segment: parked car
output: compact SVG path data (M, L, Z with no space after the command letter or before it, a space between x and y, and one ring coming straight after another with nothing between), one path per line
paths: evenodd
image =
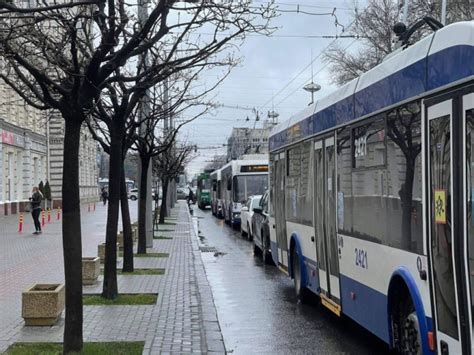
M269 224L268 201L268 192L266 192L260 200L259 204L253 211L254 213L252 217L252 233L254 246L254 250L255 254L261 254L264 262L269 264L272 260L271 254L270 235Z
M138 188L132 188L128 193L128 198L133 201L136 201L138 198L139 192ZM155 197L155 190L156 189L152 188L152 198L154 201ZM161 197L162 193L161 188L159 190L159 197Z
M262 195L255 195L249 197L245 205L241 209L241 232L242 236L247 236L250 241L253 237L252 228L252 217L254 213L254 208L258 208Z
M179 187L177 189L177 199L186 199L186 198L188 195L188 190L187 188Z

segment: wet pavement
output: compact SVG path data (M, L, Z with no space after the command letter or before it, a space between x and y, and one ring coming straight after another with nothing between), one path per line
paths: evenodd
M281 354L336 354L340 353L361 354L380 354L389 352L388 346L348 318L339 318L322 306L318 305L317 298L310 304L303 304L297 301L294 291L292 280L275 266L263 264L260 256L254 255L252 242L241 236L240 231L235 230L213 216L210 210L202 211L194 207L195 215L199 217L199 225L201 244L207 251L202 253L205 268L212 291L227 352L234 354L260 354L264 353Z

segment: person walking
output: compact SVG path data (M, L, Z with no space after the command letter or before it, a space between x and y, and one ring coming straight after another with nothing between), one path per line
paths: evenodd
M39 218L41 211L41 202L43 198L43 196L38 187L33 187L32 194L33 195L29 198L31 205L31 212L35 227L35 232L32 233L36 235L37 235L42 233L41 226L41 222L40 224Z
M104 186L102 189L101 195L103 200L103 204L106 205L108 197L108 192Z

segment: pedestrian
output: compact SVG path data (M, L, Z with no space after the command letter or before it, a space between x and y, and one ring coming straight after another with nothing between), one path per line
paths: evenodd
M104 186L102 189L102 190L101 194L104 206L105 205L106 205L108 197L108 192Z
M33 234L37 235L42 233L41 226L41 222L40 224L39 218L41 211L41 202L43 198L43 196L38 187L33 187L32 194L33 195L29 198L31 205L31 212L35 227L35 231Z
M191 188L192 187L188 187L189 191L188 198L188 204L190 200L192 204L193 202L194 204L194 193Z

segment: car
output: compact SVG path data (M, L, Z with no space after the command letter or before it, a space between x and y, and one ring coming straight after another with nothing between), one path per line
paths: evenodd
M188 189L182 187L178 187L177 190L177 199L186 199L186 198L188 195Z
M138 188L135 188L131 189L128 193L128 198L133 201L137 200L138 198Z
M262 195L255 195L249 197L245 205L241 209L241 232L242 236L247 236L250 241L253 237L252 228L252 217L254 213L254 208L258 208Z
M272 263L270 237L269 223L268 200L268 192L265 193L260 200L259 205L253 210L252 221L252 232L254 247L254 252L256 255L261 254L264 263Z
M128 198L133 201L135 201L137 200L139 195L139 191L138 188L132 188L128 193ZM156 189L152 188L152 198L154 201L155 197L155 190ZM159 194L162 195L162 192L160 187L159 190Z

